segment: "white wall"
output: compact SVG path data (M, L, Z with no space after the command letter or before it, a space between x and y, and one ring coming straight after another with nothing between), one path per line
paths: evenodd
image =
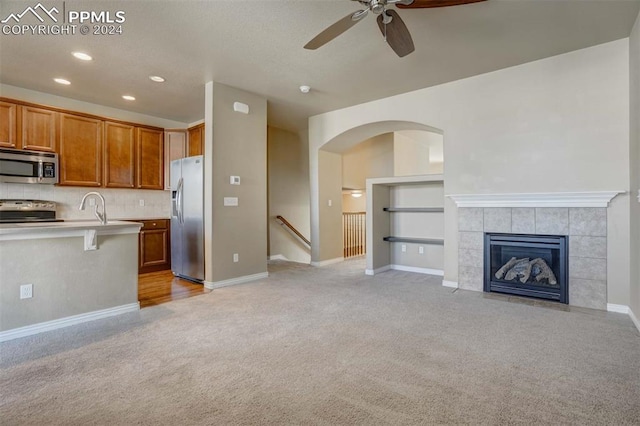
M325 178L317 165L319 148L328 143L335 150L337 141L350 143L345 135L367 136L367 131L376 132L404 130L400 126L407 122L406 129L427 126L441 130L444 136L444 153L447 163L444 175L445 194L550 192L574 191L629 190L629 39L625 39L474 77L408 93L312 117L309 121L309 131L312 204L312 234L339 235L340 229L321 226L331 222L330 212L319 210L313 200L319 183ZM617 227L611 231L610 258L629 266L629 194L618 197L610 210L610 218L616 220ZM457 211L453 202L447 200L445 206L445 280L457 281ZM629 268L618 268L613 264L608 266L609 303L629 304ZM319 259L338 255L322 249Z
M290 231L276 220L276 215L281 215L309 239L310 232L308 146L305 136L304 140L297 134L273 127L268 127L268 176L269 210L268 216L269 232L269 256L281 255L289 260L306 263L310 263L310 248Z
M630 148L629 155L630 167L631 209L630 213L631 221L631 289L630 306L636 318L640 319L640 200L636 199L640 188L640 14L639 14L631 35L629 48L630 56L630 104L631 108L630 115Z
M164 128L188 128L188 123L151 116L134 112L105 106L44 93L4 84L0 84L0 96L17 100L65 109L73 111L96 115L101 117Z
M394 170L394 137L393 133L386 133L363 141L354 147L344 152L342 156L342 174L343 176L342 187L349 189L358 189L363 190L366 186L366 179L373 177L393 176Z

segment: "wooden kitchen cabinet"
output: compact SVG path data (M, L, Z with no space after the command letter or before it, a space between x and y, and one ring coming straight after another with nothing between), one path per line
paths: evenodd
M189 134L188 143L188 151L187 149L188 156L192 156L203 155L204 151L204 123L199 125L195 126L188 129L188 136Z
M2 101L0 101L0 147L11 148L17 148L17 113L18 107L16 104Z
M135 127L130 125L106 121L104 121L104 186L111 188L135 188L136 183L135 178L135 169L136 163L135 159L136 151Z
M153 272L171 269L170 238L170 221L167 219L158 219L156 220L143 220L138 222L143 223L139 236L139 273Z
M185 153L187 142L187 136L188 134L186 130L166 130L164 134L164 141L165 147L164 151L165 155L164 168L164 189L170 189L171 182L170 173L171 161L185 157Z
M58 113L48 109L38 108L30 106L20 106L18 121L20 130L19 135L18 147L22 149L55 152L56 148L56 124Z
M136 187L143 189L164 189L164 154L163 131L148 128L136 127L136 145L137 149L136 154L137 159L136 178Z
M71 114L60 113L59 125L60 129L58 148L60 168L60 185L73 186L82 186L99 187L102 183L102 120L95 119Z

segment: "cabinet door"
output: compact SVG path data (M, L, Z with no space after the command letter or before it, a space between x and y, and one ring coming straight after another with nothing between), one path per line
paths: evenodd
M164 174L164 183L165 189L170 189L170 167L171 161L185 157L185 152L187 136L187 132L183 130L173 130L171 131L165 131L164 137L165 151Z
M188 129L189 134L188 149L188 156L192 156L203 155L204 151L204 124L202 124Z
M61 113L60 118L59 158L60 164L60 185L85 186L97 187L101 186L102 155L102 120Z
M0 147L16 148L17 146L17 105L11 103L0 101Z
M139 239L139 273L151 272L170 269L171 267L170 256L169 221L165 219L157 220L144 220Z
M143 189L164 189L164 154L163 131L137 127L136 129L137 159L137 187Z
M56 119L58 114L55 111L27 106L20 106L20 120L21 124L20 137L20 145L22 149L36 150L54 152L56 139Z
M135 188L135 130L134 126L110 122L104 122L104 186L118 188Z

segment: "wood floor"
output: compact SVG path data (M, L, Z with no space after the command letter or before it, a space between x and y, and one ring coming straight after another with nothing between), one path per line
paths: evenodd
M138 299L142 308L168 302L174 300L200 295L210 292L210 290L205 289L203 285L175 277L170 270L140 274L138 280Z

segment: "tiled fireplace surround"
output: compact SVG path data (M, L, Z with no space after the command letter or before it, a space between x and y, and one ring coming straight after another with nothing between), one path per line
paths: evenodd
M484 232L549 235L569 235L569 305L606 310L607 306L607 209L598 207L459 207L458 212L459 249L458 254L459 267L458 284L460 288L479 291L483 291L483 270Z

